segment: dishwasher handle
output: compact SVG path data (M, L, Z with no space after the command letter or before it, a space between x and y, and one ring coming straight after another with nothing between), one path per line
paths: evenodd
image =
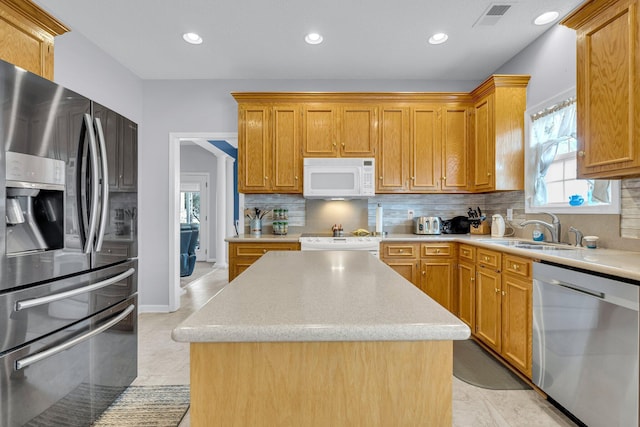
M604 300L605 298L605 292L599 292L583 288L579 286L573 284L569 284L558 280L553 279L548 281L551 284L560 286L570 290L585 294Z

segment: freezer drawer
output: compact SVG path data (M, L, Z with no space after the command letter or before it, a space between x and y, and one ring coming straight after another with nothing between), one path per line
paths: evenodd
M5 354L0 359L0 425L9 427L27 425L53 425L86 426L91 424L137 376L137 298L133 297L113 307L30 344Z
M62 328L126 299L137 292L137 259L132 261L104 269L0 295L0 324L5 325L5 333L0 336L0 353L4 352Z

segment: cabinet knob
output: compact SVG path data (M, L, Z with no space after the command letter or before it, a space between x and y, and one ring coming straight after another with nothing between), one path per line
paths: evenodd
M426 271L423 270L422 273L423 277L424 276L426 275Z
M484 262L489 262L489 257L485 256L483 258Z
M443 175L442 180L446 180L446 176L444 176Z
M474 276L473 278L472 276L470 279L470 282L474 282L475 280Z
M266 249L263 249L263 254L264 254L268 251Z
M497 288L495 288L495 293L499 293L501 291Z
M402 253L403 253L403 249L399 249L399 252Z
M502 296L506 296L506 292L504 291L502 291Z
M586 151L581 150L579 151L578 152L578 156L580 157L584 157L586 153L584 152Z
M520 267L519 265L515 264L513 264L512 267L514 270L519 271Z
M435 252L437 254L441 253L440 252L440 249L436 249Z
M487 175L489 177L492 175L491 172L488 172Z
M297 180L299 179L298 176L295 176L294 179Z
M345 147L345 143L343 143L341 144L343 148Z
M335 146L336 148L337 144L335 142L332 144L334 148Z
M412 176L411 179L413 181L415 181L415 176Z
M383 180L383 176L381 176L380 175L379 180Z

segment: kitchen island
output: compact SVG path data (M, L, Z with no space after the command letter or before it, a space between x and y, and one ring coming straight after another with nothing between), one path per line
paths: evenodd
M452 398L452 340L468 339L470 331L466 325L376 258L365 252L312 252L269 252L228 285L199 310L173 331L173 340L190 343L191 395L191 418L193 425L310 426L388 426L451 426Z

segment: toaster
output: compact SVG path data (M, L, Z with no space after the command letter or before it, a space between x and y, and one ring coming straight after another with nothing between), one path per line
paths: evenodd
M423 235L434 235L441 234L442 230L442 221L440 217L432 217L422 216L414 218L414 234Z

